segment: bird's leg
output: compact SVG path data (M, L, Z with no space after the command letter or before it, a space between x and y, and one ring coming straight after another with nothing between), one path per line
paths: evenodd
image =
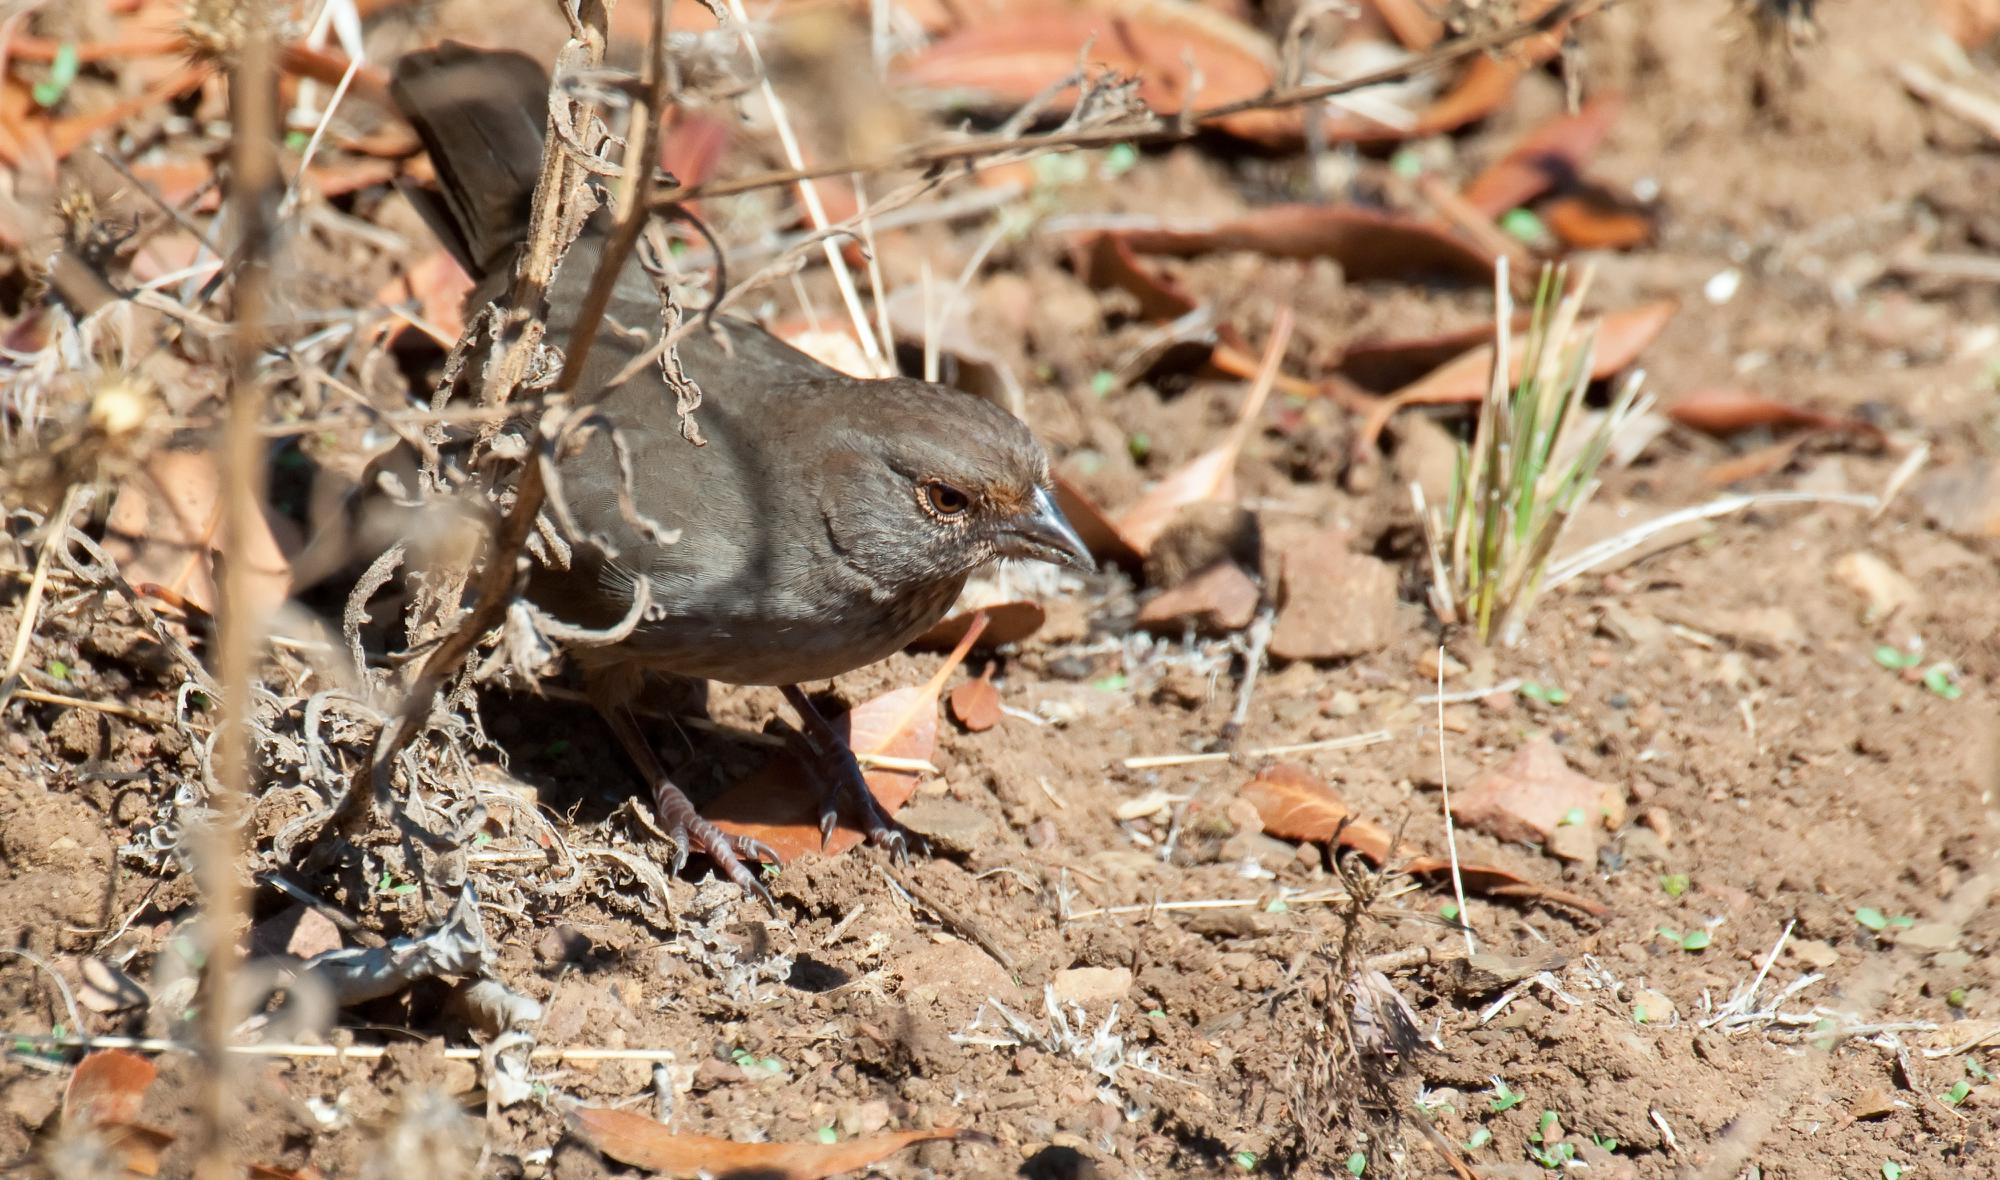
M808 768L821 785L820 818L823 846L828 842L837 823L844 798L861 817L861 827L869 841L890 851L898 859L907 859L907 837L876 800L853 753L798 685L785 685L781 690L801 720L800 737L806 749Z
M677 844L672 870L676 875L684 868L691 848L706 854L725 877L775 910L774 899L744 860L778 862L779 856L763 842L747 837L732 837L698 814L690 799L667 775L626 705L631 694L617 689L635 687L615 672L588 677L589 696L650 788L660 823Z

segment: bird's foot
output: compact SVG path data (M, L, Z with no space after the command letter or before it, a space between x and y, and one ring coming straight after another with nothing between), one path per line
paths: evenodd
M799 736L807 765L820 787L820 825L823 849L830 843L833 831L840 821L843 802L860 820L859 828L870 843L883 848L899 862L907 862L912 840L877 801L854 754L796 685L783 690L803 722Z
M655 808L663 827L677 844L671 870L678 875L687 863L691 850L700 852L708 857L724 877L775 911L775 900L746 860L755 863L779 863L780 858L769 846L754 838L730 835L697 813L690 800L676 785L662 777L657 781L654 791Z

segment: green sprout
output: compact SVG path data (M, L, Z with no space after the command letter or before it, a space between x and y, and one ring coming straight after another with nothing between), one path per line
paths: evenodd
M1366 1172L1368 1160L1365 1153L1357 1151L1351 1154L1345 1161L1345 1169L1352 1176L1361 1176Z
M1504 1081L1496 1078L1494 1088L1494 1097L1488 1102L1489 1110L1493 1113L1501 1113L1517 1106L1524 1101L1524 1095L1511 1090Z
M1922 661L1922 647L1920 643L1906 650L1889 645L1880 645L1874 650L1873 659L1883 668L1898 671L1914 667Z
M1257 1153L1246 1150L1242 1150L1234 1153L1231 1158L1242 1171L1249 1172L1254 1171L1258 1165L1259 1159Z
M1537 215L1529 209L1518 207L1503 214L1498 222L1499 228L1511 236L1524 243L1533 245L1548 241L1550 236L1547 227Z
M1685 873L1674 874L1662 875L1659 880L1661 889L1671 897L1678 898L1686 894L1691 887L1691 877Z
M1584 404L1595 357L1596 327L1584 321L1581 308L1592 277L1588 269L1570 293L1565 268L1543 269L1528 330L1518 343L1520 363L1516 380L1513 304L1505 260L1496 270L1495 345L1486 394L1480 405L1471 445L1459 448L1451 495L1441 511L1426 504L1420 490L1413 493L1425 531L1431 573L1430 602L1441 621L1470 625L1480 641L1513 645L1542 588L1555 547L1569 520L1586 504L1596 487L1596 473L1614 441L1651 402L1640 397L1637 375L1621 384L1602 415L1586 414Z
M1963 695L1963 689L1957 682L1957 671L1953 663L1941 662L1932 665L1923 674L1922 681L1926 688L1939 698L1949 701L1955 701Z
M1570 694L1559 686L1545 685L1531 681L1524 681L1517 690L1520 696L1554 706L1565 705L1570 699Z
M32 88L32 98L42 108L51 108L58 104L80 74L80 56L77 44L73 42L63 42L57 49L53 57L47 78Z
M838 1133L835 1127L829 1125L817 1129L816 1135L820 1143L829 1145L837 1143L839 1139Z
M1945 1094L1939 1096L1946 1104L1956 1107L1961 1104L1969 1097L1972 1087L1967 1081L1960 1079Z
M1463 1145L1464 1149L1468 1151L1477 1150L1491 1141L1492 1137L1491 1131L1484 1127L1477 1128Z

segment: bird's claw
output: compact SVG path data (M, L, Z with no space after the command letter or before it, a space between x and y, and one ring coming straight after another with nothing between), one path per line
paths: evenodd
M744 891L757 897L771 910L776 911L775 899L746 862L779 864L781 859L770 846L752 837L731 835L699 815L681 792L670 784L662 783L655 795L656 808L666 832L674 841L675 849L671 866L674 874L679 875L685 867L692 851L699 851L708 857L723 876Z

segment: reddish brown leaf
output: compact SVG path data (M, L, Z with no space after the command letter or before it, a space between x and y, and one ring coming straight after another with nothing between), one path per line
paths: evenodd
M1199 82L1197 103L1208 107L1253 98L1268 91L1275 80L1276 50L1262 33L1218 12L1183 0L1099 0L1075 5L1033 3L966 24L899 64L898 78L901 82L957 93L970 93L1011 108L1037 98L1077 69L1080 51L1089 44L1084 63L1138 78L1140 96L1157 114L1172 115L1182 110ZM1213 125L1231 134L1279 147L1296 141L1301 124L1297 112L1260 110L1220 118ZM1056 108L1075 99L1073 87L1055 97Z
M62 1114L64 1125L74 1127L100 1127L111 1124L133 1123L138 1118L145 1093L156 1077L157 1069L150 1059L128 1051L112 1049L92 1052L79 1063L65 1091Z
M1491 344L1468 351L1376 404L1355 434L1356 459L1372 460L1381 433L1395 413L1408 406L1476 403L1485 397L1493 364ZM1592 379L1602 379L1624 370L1664 329L1679 307L1676 301L1664 300L1604 315L1598 322ZM1510 350L1510 380L1518 382L1526 358L1518 340Z
M1125 291L1138 300L1143 315L1150 319L1169 321L1200 306L1195 298L1169 279L1140 263L1126 235L1098 232L1073 253L1079 277L1094 288L1111 288Z
M1021 600L980 603L968 609L955 610L912 643L912 647L927 650L950 650L962 640L977 617L984 615L988 623L975 644L978 649L990 649L1024 641L1039 631L1046 620L1046 610L1039 602Z
M823 847L818 822L820 790L816 775L789 756L780 756L711 801L703 814L728 834L761 839L786 863L809 851L837 857L862 842L864 834L843 821ZM833 721L834 728L857 755L878 755L921 761L928 760L936 747L938 703L943 684L979 637L985 626L982 615L929 681L876 696ZM921 778L916 771L866 769L866 783L885 812L893 816L909 799Z
M1789 465L1803 444L1811 439L1819 431L1808 429L1769 445L1752 450L1709 467L1702 474L1703 483L1712 487L1723 487L1757 478L1783 469Z
M1309 771L1295 765L1279 764L1267 768L1238 791L1256 808L1265 833L1275 838L1323 844L1338 836L1340 847L1355 850L1378 866L1397 861L1408 874L1428 876L1451 872L1450 859L1419 854L1408 845L1392 848L1393 835L1379 824L1350 818L1353 814L1337 793ZM1459 876L1467 888L1485 894L1546 901L1600 916L1608 910L1599 902L1560 890L1540 886L1506 869L1490 865L1460 863Z
M1487 323L1473 328L1418 337L1369 340L1349 346L1340 357L1337 369L1355 383L1369 390L1388 393L1405 386L1493 338L1493 328L1490 318ZM1523 312L1515 318L1514 331L1519 332L1528 328L1529 316Z
M1654 229L1653 218L1645 211L1618 201L1603 191L1593 188L1582 188L1550 199L1539 206L1539 214L1546 225L1565 245L1574 249L1599 250L1631 249L1651 240Z
M697 1134L677 1133L644 1116L615 1109L583 1107L571 1115L580 1134L608 1156L622 1163L676 1177L754 1175L772 1180L818 1180L869 1167L916 1143L961 1138L962 1131L948 1127L895 1132L833 1143L744 1143Z
M152 454L120 490L107 522L105 546L129 581L157 583L209 613L214 613L217 600L214 565L222 508L222 490L216 456L202 450L161 450ZM296 525L268 511L259 517L263 527L247 540L247 550L240 556L252 574L253 609L271 610L289 594L291 573L288 557L300 548Z
M1567 859L1595 860L1597 837L1606 828L1621 825L1626 814L1623 791L1598 782L1572 769L1560 751L1548 737L1537 737L1522 745L1507 761L1481 775L1453 799L1452 812L1456 822L1488 832L1499 839L1541 844ZM1581 841L1558 841L1567 829L1584 837Z
M955 720L970 732L983 732L997 725L1002 716L999 694L988 675L963 682L954 688L949 696L949 706Z
M1228 500L1234 498L1233 471L1240 452L1258 423L1264 405L1271 391L1295 321L1289 308L1279 308L1259 372L1237 421L1223 442L1162 479L1116 519L1117 532L1133 550L1143 556L1185 505L1209 500Z
M1622 108L1624 100L1613 94L1593 99L1574 114L1560 114L1529 133L1504 156L1468 183L1462 198L1490 219L1527 204L1553 188L1568 186L1576 180L1584 162L1602 142Z
M1839 416L1736 388L1712 388L1689 393L1676 400L1666 411L1670 419L1680 425L1712 435L1724 436L1755 428L1824 430L1880 437L1880 428L1859 419Z
M1485 282L1491 279L1493 266L1487 256L1436 224L1408 216L1363 207L1291 204L1268 206L1203 229L1130 230L1121 235L1133 253L1188 257L1219 251L1252 251L1275 257L1311 259L1325 257L1338 261L1349 280L1410 279L1428 275Z

